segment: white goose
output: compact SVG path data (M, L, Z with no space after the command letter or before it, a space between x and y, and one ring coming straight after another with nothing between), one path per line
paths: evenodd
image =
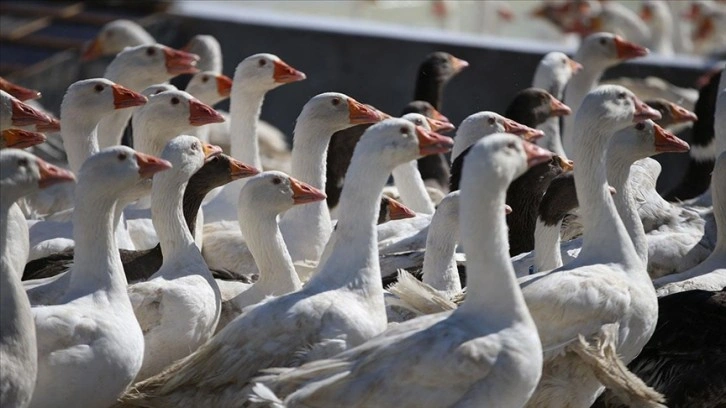
M185 91L209 106L213 106L225 99L229 98L233 81L228 77L221 74L217 74L212 71L202 71L195 74L187 85ZM205 142L209 142L210 136L213 132L222 133L229 133L229 125L230 119L228 113L219 112L225 118L224 122L210 124L207 126L195 128L190 134L196 136Z
M338 239L329 259L303 289L258 305L231 323L198 351L174 365L163 373L138 384L122 398L122 406L156 405L161 406L238 405L245 395L242 388L259 369L274 366L283 366L329 356L362 343L386 329L386 321L375 234L375 226L382 188L394 167L418 157L423 152L429 153L447 151L452 145L451 139L427 132L402 119L389 119L368 129L358 144L348 172L354 178L344 187L341 201L342 215L337 225Z
M559 52L551 52L544 56L538 65L533 78L532 86L536 88L544 89L560 101L564 98L564 90L571 77L577 73L582 69L582 65L576 62L563 53ZM560 129L560 117L550 117L542 124L536 127L544 132L544 136L535 143L546 148L561 157L566 158L562 144Z
M261 109L266 93L284 84L300 81L306 78L305 74L293 68L278 57L271 54L255 54L244 59L236 68L231 92L230 107L230 155L236 159L260 169L262 168L257 131ZM208 204L210 217L209 221L236 220L236 204L240 189L244 182L229 183L214 200ZM210 134L210 140L215 140Z
M114 55L121 52L126 48L141 45L150 45L156 42L152 36L142 27L136 23L132 21L124 19L119 19L108 23L102 27L101 31L97 35L86 47L82 56L83 59L87 61L103 56Z
M523 406L534 390L541 374L542 353L536 327L527 309L509 261L507 246L507 228L501 209L504 205L507 185L530 166L551 159L551 153L528 143L513 135L498 134L485 138L474 146L464 168L461 196L461 225L462 237L467 248L477 248L467 252L470 297L454 312L421 317L392 327L381 335L363 344L329 359L312 362L297 368L286 369L278 376L268 376L272 390L285 397L284 405L289 407L342 405L349 407L410 406L425 407L462 406Z
M53 184L75 180L72 174L49 164L31 154L16 149L7 149L0 152L0 232L0 246L2 253L0 260L0 296L2 308L0 323L0 363L2 367L0 374L0 404L5 407L26 407L30 402L35 385L37 370L36 335L30 305L20 282L21 271L16 271L11 259L23 255L11 252L12 248L8 246L8 219L10 208L22 196L36 190L49 187Z
M707 259L695 267L691 269L654 280L654 284L657 289L657 293L659 297L688 290L699 289L713 291L718 291L726 287L726 152L722 152L716 162L712 176L711 187L713 198L713 210L717 227L717 242L713 251Z
M107 68L104 77L114 82L122 85L134 91L139 92L152 85L167 81L177 75L187 73L194 73L198 71L195 67L197 56L159 44L151 44L127 48L120 52ZM99 147L103 148L119 144L126 125L133 112L126 110L122 110L102 119L98 126Z
M564 101L575 113L588 92L597 86L600 79L606 69L616 65L626 59L641 57L648 54L648 49L627 41L618 36L608 33L596 33L590 35L583 40L574 58L584 66L583 70L571 79L566 87ZM564 129L562 129L562 141L564 150L568 157L572 156L574 148L573 138L576 130L574 127L575 115L569 115L564 118Z
M326 198L325 193L280 172L270 171L249 180L240 192L238 211L239 228L247 240L247 248L256 263L259 274L258 280L250 286L235 282L225 284L236 294L224 303L217 331L221 330L247 307L259 303L267 297L278 296L300 290L302 286L278 226L278 215L297 205L320 201Z
M591 341L600 337L603 348L612 348L626 364L636 356L653 333L657 316L657 298L644 264L639 257L615 208L606 179L606 156L613 131L625 128L630 122L659 117L658 113L646 105L622 86L599 86L587 95L576 115L577 136L573 158L576 163L587 163L591 165L575 166L574 172L581 214L588 221L585 225L583 247L577 259L552 272L533 275L522 281L523 294L537 326L545 354L543 376L528 406L562 406L564 401L573 406L589 406L604 388L589 367L569 346L581 336Z
M117 110L126 110L146 103L146 97L106 79L99 78L77 81L68 88L61 104L61 135L68 159L69 168L77 175L85 159L99 151L97 132L99 122ZM56 202L49 207L67 211L56 214L48 221L30 221L30 249L29 260L37 259L74 246L72 226L68 219L72 216L73 198L73 185L63 190L56 189L43 201L52 200ZM123 225L117 229L117 243L123 248L133 248L133 243ZM116 214L120 218L120 210Z
M215 330L221 309L221 297L219 289L193 240L183 217L182 196L190 177L203 166L207 158L222 152L218 147L202 143L194 136L178 136L168 142L160 156L172 163L173 169L155 175L152 190L152 211L154 227L158 233L164 259L161 268L146 281L129 286L128 291L135 314L144 334L144 362L135 380L142 380L156 374L173 362L188 355L211 337Z
M19 100L3 90L0 90L0 130L4 130L12 128L19 128L32 125L49 125L54 121L49 116L27 104Z
M85 162L78 175L74 238L77 243L68 288L58 305L33 307L38 345L38 374L36 387L30 407L56 406L60 400L69 405L89 407L108 407L133 380L141 366L144 346L143 335L134 314L126 289L126 282L113 233L113 218L116 201L128 190L134 188L138 181L170 166L168 162L136 152L127 147L117 146L100 151Z

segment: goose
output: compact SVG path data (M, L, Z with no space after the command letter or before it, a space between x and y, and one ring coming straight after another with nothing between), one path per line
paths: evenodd
M659 117L659 113L646 105L625 88L612 85L604 85L596 88L585 97L576 116L577 139L573 160L591 165L574 167L574 175L581 213L586 221L582 249L577 259L554 271L536 274L520 280L524 297L537 325L545 354L542 378L527 406L561 406L564 401L573 406L589 406L602 391L603 370L582 359L583 352L574 350L582 340L599 343L598 349L611 349L626 364L636 356L653 333L657 316L657 298L644 264L638 255L612 200L607 185L605 160L612 132L626 128L630 122ZM569 313L563 309L563 304L568 304ZM656 395L648 394L652 399L658 400Z
M199 34L192 37L182 50L200 56L197 66L201 71L209 71L216 74L222 74L222 58L221 47L217 39L211 35L203 35Z
M107 68L104 77L138 93L149 86L166 81L177 75L197 72L195 65L198 57L194 55L159 44L150 44L126 48L117 55ZM122 134L133 111L122 110L102 119L98 126L99 144L101 148L120 144Z
M336 227L339 239L334 242L331 255L315 276L299 291L278 297L254 307L228 325L210 341L188 357L179 361L159 375L139 383L121 398L119 406L135 406L152 404L160 406L235 405L241 402L240 390L260 368L283 366L329 356L361 343L383 331L386 323L375 236L375 222L380 192L392 169L423 154L444 152L452 146L451 139L423 130L402 119L387 119L369 129L356 149L350 170L350 182L344 190L341 204L345 210ZM216 374L221 370L228 374L222 377Z
M713 192L713 211L717 229L717 240L714 250L703 262L692 268L682 272L661 277L653 282L660 297L687 290L702 289L700 290L719 291L726 285L726 193L724 189L726 174L726 153L722 152L717 160L712 179L711 188Z
M650 37L649 48L655 52L667 56L673 56L675 53L673 41L674 39L674 22L670 7L665 0L647 0L641 3L640 17L642 21L646 23L650 31Z
M660 127L669 128L684 123L697 121L698 119L697 115L681 106L670 101L660 98L650 99L643 101L649 106L659 111L661 115L661 119L655 121Z
M569 115L572 113L571 109L545 90L537 88L526 88L516 94L505 111L504 116L525 126L535 128L542 124L549 118Z
M3 406L14 407L26 407L30 402L35 385L37 368L36 335L30 305L20 283L12 261L19 254L12 252L7 242L9 234L9 212L14 203L25 194L58 183L74 181L73 175L67 171L51 165L29 153L14 149L3 149L0 153L0 167L2 175L0 179L0 246L2 253L0 260L0 297L2 301L2 317L0 325L0 360L3 368L0 374L0 402Z
M7 80L0 76L0 90L1 90L11 95L17 99L23 102L28 100L39 99L42 95L40 91L35 90L23 87L17 84L15 84Z
M124 19L119 19L110 22L103 26L101 30L97 35L86 47L82 55L82 60L89 61L104 56L117 54L121 52L126 48L141 45L150 45L156 42L152 36L142 27L136 23L132 21Z
M508 258L506 246L506 225L501 214L507 184L531 165L550 159L552 154L513 135L497 134L484 138L475 145L464 171L461 195L461 232L465 247L478 249L466 252L470 267L468 287L475 294L454 312L425 316L392 327L380 335L356 347L328 359L311 362L300 367L273 371L274 375L259 379L284 399L284 406L330 406L338 404L353 407L367 407L405 405L424 407L459 406L523 406L534 390L541 375L542 350L535 325L526 307ZM387 381L379 381L384 372Z
M718 245L709 258L697 267L685 272L654 280L659 298L659 316L655 332L638 357L630 363L629 368L647 383L664 394L672 407L685 407L689 406L712 407L722 405L726 400L723 391L726 381L721 369L726 362L723 356L724 313L726 307L726 234L723 227L726 223L726 153L722 153L717 160L712 181L715 214L719 229ZM613 406L606 392L600 400L604 406Z
M266 297L283 295L300 290L302 286L286 247L278 225L278 215L297 205L324 200L326 195L320 190L277 171L263 173L247 181L240 192L238 208L239 226L242 233L247 239L247 246L258 267L259 277L255 283L245 288L236 288L234 296L224 303L217 331L221 330L247 307L263 301Z
M197 248L183 218L182 198L189 178L203 166L206 159L222 152L219 147L201 143L196 137L183 135L168 141L160 156L172 164L172 169L155 175L152 190L152 219L159 236L164 260L160 269L146 281L137 283L128 287L128 292L134 312L144 334L144 362L135 380L140 381L156 374L173 362L188 355L211 337L215 330L221 309L221 297L219 289L200 252Z
M232 81L229 77L221 74L217 74L212 71L201 71L193 75L186 87L185 91L201 101L203 103L212 106L226 99L230 96ZM205 142L209 142L210 138L210 133L214 132L213 127L221 128L216 131L224 133L229 131L229 115L220 111L220 113L225 118L224 122L215 123L202 127L198 127L188 134L196 136Z
M191 177L185 190L183 200L184 218L190 232L194 235L197 222L197 214L204 198L209 191L217 187L240 178L249 177L258 173L259 171L226 155L221 154L212 156L205 162L204 166ZM161 245L159 244L148 250L119 250L127 281L133 283L146 280L159 270L163 261L163 255L161 251ZM55 276L70 268L73 258L73 248L50 256L26 263L23 275L23 280L40 279ZM222 275L220 271L212 271L216 278L229 275Z
M574 59L584 66L581 72L570 80L565 90L564 101L573 111L577 112L582 101L587 93L596 86L605 70L625 60L644 56L648 54L648 49L634 43L625 40L617 35L602 32L591 34L583 40L575 55ZM564 119L562 138L563 147L568 158L573 154L574 122L574 118L572 114Z
M89 407L108 407L133 380L141 366L144 352L144 338L130 303L113 233L113 214L116 201L129 189L134 188L140 179L171 167L168 162L140 153L122 145L102 150L85 161L78 175L76 210L74 214L76 251L67 289L57 305L33 307L38 347L38 370L37 381L30 407L55 406L61 400L68 404Z
M559 52L550 52L543 57L536 68L532 83L532 87L543 89L559 100L564 99L564 90L571 77L576 74L582 69L582 65L576 62L563 53ZM559 117L549 117L541 124L536 127L544 132L544 136L535 143L546 148L561 157L566 157L562 144L560 132L560 121Z
M0 130L27 126L44 125L49 125L53 123L52 118L29 105L17 99L5 91L0 90Z
M230 148L231 156L257 168L262 168L257 131L261 109L266 93L282 85L304 80L306 75L287 64L276 55L263 53L249 56L239 63L235 71L231 93L230 104ZM243 182L236 182L226 186L218 196L208 204L210 217L207 222L230 220L236 220L236 202Z
M61 135L68 160L69 169L77 174L86 158L99 151L97 127L102 118L110 115L117 110L126 110L146 103L146 97L106 79L98 78L77 81L68 88L61 104ZM72 233L72 224L67 221L72 212L73 203L73 188L53 189L49 195L36 196L35 202L43 202L42 207L51 208L53 212L65 211L41 222L33 222L30 226L30 246L29 260L37 259L73 246ZM119 244L126 248L132 247L132 243L127 231L123 228L117 228L117 237Z

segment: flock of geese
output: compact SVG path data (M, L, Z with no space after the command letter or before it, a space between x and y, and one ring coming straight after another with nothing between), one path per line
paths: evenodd
M106 25L82 57L115 56L103 78L84 79L69 85L56 120L33 101L41 94L0 79L2 147L0 154L1 265L0 404L4 407L235 407L244 406L337 407L618 407L716 407L726 405L726 94L723 68L706 76L694 113L667 100L643 100L621 85L599 85L603 71L626 60L648 55L646 48L612 33L598 32L585 37L573 60L558 51L543 56L529 87L517 94L503 115L490 111L474 112L459 124L453 138L439 134L456 129L440 111L444 87L468 63L442 51L426 56L418 73L415 98L396 118L342 93L329 92L310 97L297 118L291 152L282 133L259 119L265 95L275 88L306 79L306 75L272 54L255 54L238 63L233 79L222 75L220 44L209 35L195 36L182 52L160 44L134 22L119 20ZM667 128L692 122L703 147L698 164L711 185L687 173L681 185L704 184L704 189L668 202L654 190L662 166L650 157L664 152L687 153L690 146ZM54 166L23 149L41 143L59 131L68 161ZM194 74L185 91L167 83L179 74ZM120 144L126 124L132 123L134 149ZM211 107L231 97L229 113Z

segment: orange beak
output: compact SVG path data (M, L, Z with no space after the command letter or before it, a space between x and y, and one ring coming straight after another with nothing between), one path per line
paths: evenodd
M232 180L236 180L239 179L253 176L260 173L258 169L228 156L227 157L229 160L229 169Z
M577 73L583 69L583 66L579 63L571 59L569 59L568 64L571 70L573 75Z
M528 167L532 167L542 163L544 163L552 159L553 153L545 149L527 141L523 141L524 150L526 154Z
M168 47L164 47L165 63L168 73L173 75L188 74L193 74L199 72L198 68L196 68L196 64L199 59L197 55L178 50Z
M12 108L12 125L20 127L31 125L48 125L53 119L36 109L16 99L11 100Z
M38 184L39 188L43 189L59 183L75 181L75 177L72 172L50 164L39 158L36 158L39 169L40 177Z
M695 113L688 110L674 103L669 103L669 109L673 118L676 123L689 122L696 121L699 119Z
M232 84L232 79L227 76L223 75L217 75L216 78L217 90L219 95L223 97L229 97L231 92Z
M154 156L153 156L139 152L136 152L136 158L139 168L138 172L143 180L144 179L151 178L156 173L172 168L171 163L167 161Z
M432 131L428 131L422 127L416 125L416 132L419 144L419 153L423 156L440 153L446 153L452 148L454 143L452 138L447 137L436 133Z
M469 66L468 62L462 59L457 58L452 56L450 60L455 72L457 73Z
M451 123L447 121L442 121L430 118L426 118L427 121L432 131L437 132L445 132L450 131L455 129L455 126Z
M553 96L551 99L550 106L551 111L550 116L554 117L561 116L570 115L572 112L570 108L562 102Z
M646 56L649 54L649 50L646 48L631 42L625 40L619 36L615 36L614 41L618 59L628 59Z
M558 163L563 170L563 174L574 170L574 162L571 160L567 160L557 155L554 155L555 161L556 159Z
M92 42L87 45L81 57L82 61L90 61L98 58L103 55L103 51L101 42L99 38L95 38Z
M645 22L649 22L652 19L653 15L652 10L650 5L646 4L644 4L641 9L639 15L641 19Z
M664 129L660 125L655 125L655 133L654 144L656 152L672 152L679 153L688 152L690 148L689 144L677 137L672 133Z
M438 111L432 107L431 106L431 110L430 117L437 120L445 122L450 122L448 118Z
M295 205L321 201L327 198L326 194L320 190L311 186L307 184L290 177L289 179L293 193L293 201Z
M61 129L60 121L59 120L54 118L50 118L50 121L46 123L36 125L36 131L46 133L52 133L59 132Z
M0 90L4 91L21 101L36 99L41 97L41 93L38 91L22 87L18 85L11 83L0 76Z
M205 161L207 161L213 157L222 154L223 150L218 146L206 143L202 143L202 147L205 157Z
M504 21L510 22L514 20L515 16L512 10L508 7L505 6L501 6L497 8L497 16Z
M224 117L214 109L196 99L192 99L189 103L189 123L193 126L200 126L212 123L220 123L225 121Z
M715 29L715 25L712 17L709 16L702 19L701 21L695 29L693 33L693 39L698 41L702 41L708 38L714 33Z
M42 143L46 141L46 137L41 133L12 128L1 131L1 136L4 141L4 147L22 149Z
M662 118L660 112L652 108L636 97L634 97L634 101L635 111L633 121L635 123L650 119L651 120L657 120Z
M517 135L530 142L538 139L544 136L544 132L540 130L531 128L509 119L505 118L504 123L504 128L505 132L510 133Z
M114 109L120 109L138 106L143 105L148 101L146 97L140 94L122 86L117 84L112 86L112 90L114 99Z
M387 201L388 211L389 209L390 220L398 220L403 219L412 218L416 216L415 212L404 205L393 199L389 198Z
M275 82L284 84L294 82L301 81L306 79L306 75L302 72L295 69L286 63L280 60L274 62L274 67L273 78Z
M349 123L352 124L358 124L375 123L385 119L387 115L386 115L369 105L362 104L350 97L348 99Z

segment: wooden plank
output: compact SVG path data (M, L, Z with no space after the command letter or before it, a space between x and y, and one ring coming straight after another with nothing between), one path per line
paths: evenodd
M63 38L39 34L35 34L18 38L6 39L4 35L0 35L0 40L5 41L9 41L15 44L23 46L46 48L60 50L64 50L72 48L81 48L84 44L85 41L77 39Z
M83 11L85 7L83 3L68 3L50 6L50 5L37 4L21 2L0 2L0 13L24 16L44 17L67 18L79 13Z
M44 17L42 18L37 18L18 25L11 30L12 31L6 33L4 32L2 36L4 40L15 40L29 34L47 27L52 23L52 19L49 17Z

